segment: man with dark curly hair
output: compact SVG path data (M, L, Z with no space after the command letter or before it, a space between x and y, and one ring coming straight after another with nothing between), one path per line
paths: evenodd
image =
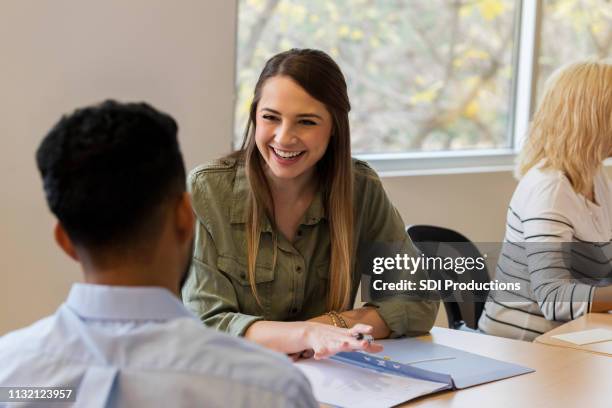
M60 120L45 137L37 151L36 158L49 208L56 218L55 240L64 252L81 265L85 282L73 286L67 299L54 314L28 327L0 338L0 387L60 387L77 406L97 407L193 406L316 406L308 382L286 357L242 340L205 328L182 304L178 297L192 257L194 216L185 184L185 169L177 138L177 125L171 117L143 103L122 103L107 101L99 105L80 109ZM32 399L41 394L35 393L15 394Z

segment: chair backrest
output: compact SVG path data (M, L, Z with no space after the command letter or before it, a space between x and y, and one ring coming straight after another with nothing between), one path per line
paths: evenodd
M474 259L482 256L477 247L465 236L455 231L442 227L427 225L412 225L405 229L416 247L427 257L470 257ZM449 323L449 327L457 329L463 324L472 329L477 329L478 321L483 310L487 292L483 291L478 292L455 290L441 290L440 295L443 300ZM453 272L449 273L441 270L429 270L430 278L441 281L450 280L457 282L468 282L473 280L477 282L489 282L489 275L485 264L484 270L471 270L469 274L460 274Z

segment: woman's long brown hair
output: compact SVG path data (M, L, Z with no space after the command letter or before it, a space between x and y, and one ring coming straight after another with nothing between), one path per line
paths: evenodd
M263 86L269 78L277 76L287 76L296 82L310 95L325 105L331 115L333 123L329 145L324 155L317 164L317 173L320 179L326 216L329 224L331 248L331 255L329 285L326 306L328 310L346 310L349 306L351 294L351 277L353 249L353 171L351 158L350 137L348 114L350 106L345 79L337 64L325 52L309 49L293 49L276 55L268 60L256 84L248 121L241 149L238 154L244 157L246 173L250 187L246 226L248 275L252 291L257 301L261 304L256 288L255 269L261 234L261 225L266 215L274 227L275 223L273 198L264 171L264 161L256 145L255 136L257 105L260 99ZM274 266L276 266L276 244L274 255Z

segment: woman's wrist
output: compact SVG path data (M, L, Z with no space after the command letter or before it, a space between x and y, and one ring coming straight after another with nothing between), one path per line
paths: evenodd
M348 329L349 328L347 324L345 319L341 316L341 314L335 311L330 311L326 313L326 314L330 319L333 325L334 326Z
M261 345L265 347L279 352L288 354L302 351L308 349L311 339L312 325L315 323L298 321L292 322L266 321L261 320L250 325L245 334L245 338Z
M324 314L307 320L307 322L314 322L333 326L333 322L330 317L326 314Z
M301 329L300 342L302 350L310 349L312 342L312 334L315 329L317 324L323 324L316 322L310 321L302 322Z

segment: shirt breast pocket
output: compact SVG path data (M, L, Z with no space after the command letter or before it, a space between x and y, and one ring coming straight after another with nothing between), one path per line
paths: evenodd
M271 263L259 262L256 264L255 275L255 282L260 303L259 305L252 291L248 275L248 268L246 264L241 261L229 256L220 255L217 260L217 268L228 277L231 281L235 291L241 313L260 316L261 315L265 316L269 314L269 309L273 293L274 275L274 269Z

